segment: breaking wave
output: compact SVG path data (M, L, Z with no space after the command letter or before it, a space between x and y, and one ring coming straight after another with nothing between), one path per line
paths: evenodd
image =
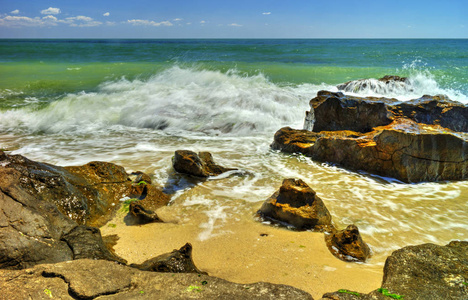
M45 106L25 106L0 113L0 132L51 133L76 133L91 134L99 131L137 129L152 129L171 134L181 132L199 133L206 135L252 135L275 131L283 126L302 127L304 112L309 109L308 101L320 90L338 91L337 87L324 83L320 85L308 84L295 85L273 83L264 74L246 75L236 70L230 70L226 72L196 68L182 68L176 65L158 73L148 79L121 80L104 82L93 92L85 92L68 94ZM425 94L447 94L450 99L468 103L467 96L456 90L441 88L430 72L413 72L404 83L397 81L387 84L376 79L368 79L353 82L344 92L360 96L377 96L392 97L404 100L418 98Z

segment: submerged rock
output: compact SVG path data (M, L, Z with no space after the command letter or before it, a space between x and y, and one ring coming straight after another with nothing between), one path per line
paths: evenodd
M385 94L393 92L405 92L403 91L412 92L412 87L407 77L403 77L391 75L387 75L382 78L378 79L364 79L349 81L345 83L337 85L338 90L341 90L347 92L355 92L370 91L381 94Z
M192 258L192 245L188 243L179 249L174 250L170 253L164 254L153 258L146 261L141 264L133 264L129 266L145 271L161 272L178 273L196 273L203 274L207 275L207 273L199 270L195 265Z
M216 165L210 152L201 152L198 154L192 151L188 150L177 150L174 155L172 163L174 168L177 172L193 176L205 178L211 176L216 176L228 171L237 170L237 169L223 167L219 165Z
M325 240L329 249L332 254L341 259L345 261L355 261L364 262L370 257L371 253L369 246L363 241L358 229L355 225L349 225L346 229L338 231L333 231L330 233L325 235Z
M399 102L395 99L375 98L363 98L346 96L341 93L334 93L322 91L310 102L315 116L312 130L295 130L288 127L280 129L275 135L271 148L291 153L297 152L308 156L317 161L335 163L352 170L361 170L383 176L392 177L407 182L459 180L468 178L468 133L468 108L460 103L449 100L442 96L425 96L416 100L405 102ZM311 128L311 124L305 126Z
M323 202L316 194L306 183L299 179L285 179L280 189L264 202L258 213L263 218L276 222L285 223L291 225L296 229L301 230L311 229L320 231L328 229L332 227L331 222L331 215Z
M83 259L70 262L37 266L30 269L17 271L5 270L0 270L0 289L4 298L12 300L35 299L132 299L140 298L147 299L280 299L286 300L295 299L313 300L312 296L306 292L290 286L267 283L262 282L249 284L239 284L201 274L185 274L146 272L107 261Z
M426 300L449 299L468 299L468 241L453 241L445 246L441 246L433 244L427 244L405 247L394 252L387 258L384 269L383 283L380 288L368 294L362 294L358 297L346 292L342 290L332 293L325 294L322 299L334 299L338 300L357 299L389 299L389 297L396 299L422 299Z

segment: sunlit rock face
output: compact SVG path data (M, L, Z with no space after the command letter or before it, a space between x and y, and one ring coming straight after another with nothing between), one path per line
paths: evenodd
M313 125L309 123L311 118L306 119L306 130L297 130L286 127L281 129L276 133L271 148L291 153L297 152L308 156L317 161L335 163L352 170L360 170L383 176L391 177L407 182L458 180L467 179L468 173L468 109L465 105L448 99L444 96L428 96L405 102L394 99L368 97L364 98L348 96L341 93L321 91L318 96L310 101L311 111L307 116L314 115Z

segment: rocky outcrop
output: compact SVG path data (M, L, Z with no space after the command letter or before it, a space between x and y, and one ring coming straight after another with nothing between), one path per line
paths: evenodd
M390 299L389 296L394 299L422 299L426 300L447 299L468 299L468 241L453 241L445 246L440 246L432 244L426 244L415 246L408 246L394 252L387 259L385 265L382 287L368 294L353 293L361 295L359 297L352 294L348 293L343 290L332 293L325 294L322 299L338 299L342 300L349 299Z
M203 274L207 275L207 273L199 270L195 265L192 258L192 245L188 243L179 249L175 249L170 253L163 254L159 256L153 258L146 261L141 264L134 264L129 266L145 271L161 272L178 273L194 273Z
M62 212L56 203L66 204L66 199L46 198L55 194L50 190L55 183L59 192L70 191L62 188L68 184L63 177L58 176L50 171L37 168L31 170L22 165L17 169L9 166L15 166L15 160L21 159L36 167L37 165L21 157L8 158L4 153L0 173L0 268L15 269L27 268L39 263L51 263L72 260L78 258L108 259L120 262L125 262L113 254L104 246L99 230L85 225L81 225L64 213L69 207L65 205L61 207ZM78 220L86 220L85 216ZM47 165L45 167L55 170ZM25 176L29 174L31 178Z
M108 162L91 162L83 166L63 167L32 161L21 155L8 155L2 152L0 156L0 170L4 172L15 169L19 183L19 189L31 196L39 202L50 202L64 215L81 225L101 226L107 222L118 208L119 201L123 196L128 195L131 184L123 167Z
M192 151L188 150L177 150L174 156L172 161L173 167L177 172L193 176L204 178L211 176L216 176L228 171L237 170L232 168L226 168L215 163L210 152L201 152L198 154Z
M311 111L314 110L315 124L305 126L314 130L296 130L286 127L276 133L271 148L291 153L297 152L308 156L317 161L335 163L352 170L361 170L383 176L396 178L405 182L458 180L468 178L468 135L464 132L468 130L468 108L462 104L447 100L442 97L425 97L413 101L401 103L393 99L382 99L349 97L339 93L319 92L318 97L311 100Z
M146 272L107 261L83 259L64 263L40 265L30 269L16 271L6 270L0 270L0 283L1 297L8 300L37 299L131 299L139 298L150 299L284 299L312 299L311 295L299 289L288 286L266 283L238 284L217 278L199 274L183 274Z
M328 247L331 253L342 260L347 261L354 262L358 261L360 262L364 262L370 257L371 253L369 246L363 241L358 229L355 225L349 225L346 229L338 231L334 230L331 232L325 235L325 240Z
M99 229L93 226L101 225L109 219L119 206L121 197L129 195L142 199L140 204L148 211L167 204L170 199L158 189L150 184L132 184L123 168L114 164L102 162L92 162L80 167L60 167L33 161L19 155L8 155L0 151L0 268L15 269L27 268L37 264L58 262L84 258L102 259L125 263L125 261L114 254L104 244Z
M429 125L439 125L450 130L460 132L468 132L468 107L461 103L451 100L443 95L430 96L426 95L418 99L407 101L399 101L395 99L388 98L366 97L358 97L325 91L319 91L316 97L310 101L311 110L309 114L314 114L313 125L307 123L305 126L316 132L327 131L349 130L363 133L371 131L376 127L381 126L385 126L398 119L404 118L412 120L418 123Z
M292 226L296 229L301 230L313 229L319 231L327 230L331 228L331 215L323 202L316 194L314 190L309 187L306 183L299 179L285 179L280 189L264 202L258 213L263 218L275 222L277 222Z
M275 135L274 141L271 147L284 152L295 153L301 153L317 161L335 163L352 170L362 170L382 176L395 178L405 182L459 180L468 178L468 135L449 132L438 126L423 125L409 121L400 121L384 127L377 127L374 131L364 134L349 131L325 132L316 133L305 130L295 130L288 127L280 129Z

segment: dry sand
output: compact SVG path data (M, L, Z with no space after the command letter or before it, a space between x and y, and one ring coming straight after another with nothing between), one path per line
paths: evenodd
M193 246L193 259L197 267L210 275L239 283L251 283L261 281L294 286L311 293L314 299L320 299L323 294L341 289L347 289L367 293L380 287L382 276L382 264L364 264L343 262L332 255L327 248L322 233L293 231L262 223L255 219L254 215L238 215L229 219L229 222L210 221L207 215L195 210L177 208L173 205L158 210L158 215L167 222L128 226L124 221L125 213L119 212L116 217L100 229L103 235L117 234L120 239L114 248L117 254L126 259L130 263L139 263L156 256L179 248L189 241ZM255 212L255 204L250 211ZM189 219L181 216L190 215Z

